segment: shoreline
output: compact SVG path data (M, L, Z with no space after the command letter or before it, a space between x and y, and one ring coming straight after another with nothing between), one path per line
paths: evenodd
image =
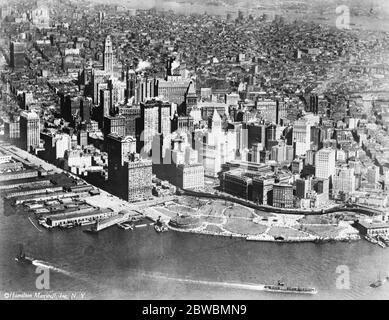
M169 230L177 232L192 234L209 236L216 237L221 237L235 239L239 239L248 241L259 242L285 243L316 243L318 244L334 242L345 242L358 241L362 239L359 235L339 237L333 237L323 238L318 236L314 236L303 238L304 237L296 238L292 238L281 240L276 240L273 236L265 235L266 234L258 235L247 235L235 233L226 233L228 232L221 233L217 233L209 231L201 230L201 228L187 229L182 229L173 227L169 224L167 224Z

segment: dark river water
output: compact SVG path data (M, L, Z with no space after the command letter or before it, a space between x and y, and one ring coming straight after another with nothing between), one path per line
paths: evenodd
M377 279L379 273L389 276L389 249L384 249L361 240L353 243L313 244L284 244L249 242L243 240L170 232L163 234L157 234L152 227L130 231L126 231L113 227L96 235L89 235L78 229L49 231L34 227L28 218L34 218L30 214L0 201L0 291L3 299L5 293L10 291L23 292L37 291L35 284L38 274L34 265L18 264L13 260L18 251L18 244L22 242L28 255L38 260L36 264L50 268L50 290L58 292L84 291L88 299L267 299L285 298L296 299L302 298L317 299L389 299L389 283L378 289L371 289L368 284ZM219 287L218 283L263 284L272 284L280 279L291 285L312 286L318 289L318 294L314 296L284 295L235 288L233 284ZM349 270L350 289L337 289L337 279L340 275L337 271L338 266L347 266Z

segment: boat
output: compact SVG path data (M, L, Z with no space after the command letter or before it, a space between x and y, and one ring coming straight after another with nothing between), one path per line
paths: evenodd
M387 246L389 246L389 240L388 236L384 236L382 235L377 238Z
M386 248L386 244L383 242L379 240L378 239L377 243L380 247L385 248Z
M363 238L366 238L364 239L374 244L378 244L378 241L372 237L367 235Z
M154 228L156 232L161 233L166 232L168 231L168 227L165 225L155 225Z
M134 226L130 223L121 223L117 225L119 226L118 227L125 230L134 230Z
M379 273L378 275L378 279L374 282L370 284L370 287L373 288L378 288L382 286L382 285L386 283L389 277L384 278L382 279Z
M154 228L157 233L161 233L166 232L168 231L168 227L163 223L162 224L161 217L160 215L159 217L154 225Z
M273 292L293 294L317 294L317 290L314 288L296 287L292 287L285 285L283 282L279 281L276 285L265 285L264 287L264 291Z
M15 257L15 261L19 263L28 264L33 264L34 259L30 257L26 256L25 252L24 251L22 246L20 246L19 254Z

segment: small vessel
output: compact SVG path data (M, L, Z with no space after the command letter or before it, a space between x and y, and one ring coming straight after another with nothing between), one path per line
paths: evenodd
M386 248L386 244L385 243L381 241L377 241L377 243L380 247L385 248Z
M126 222L128 223L124 222L126 223L122 223L118 224L118 227L125 230L134 230L134 226L130 223Z
M166 232L168 231L168 227L163 223L162 223L161 219L161 215L157 220L154 226L154 228L157 233L161 233Z
M275 285L266 285L264 286L264 290L270 292L286 293L303 294L317 294L317 290L314 288L294 287L290 287L285 285L285 283L278 281L279 282Z
M374 244L378 244L378 241L372 237L367 235L363 238L366 238L364 239Z
M378 275L378 279L374 282L370 284L370 287L373 288L378 288L380 287L387 282L388 278L388 277L382 279L379 273Z
M168 227L164 225L155 225L154 228L156 232L161 233L166 232L168 231Z
M19 263L28 264L32 264L34 260L33 258L26 256L22 246L20 246L19 253L15 258L15 261Z

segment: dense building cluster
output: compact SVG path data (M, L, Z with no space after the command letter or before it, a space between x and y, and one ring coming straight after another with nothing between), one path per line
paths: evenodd
M11 3L1 9L1 121L3 139L107 189L129 202L145 200L175 189L165 185L186 189L208 191L208 180L219 187L218 192L226 193L258 204L280 208L326 208L336 201L349 202L387 208L389 196L389 141L388 136L389 114L389 40L388 33L359 30L339 30L334 26L262 15L214 16L206 14L181 15L153 10L134 10L85 2L57 1L44 2L24 1Z

